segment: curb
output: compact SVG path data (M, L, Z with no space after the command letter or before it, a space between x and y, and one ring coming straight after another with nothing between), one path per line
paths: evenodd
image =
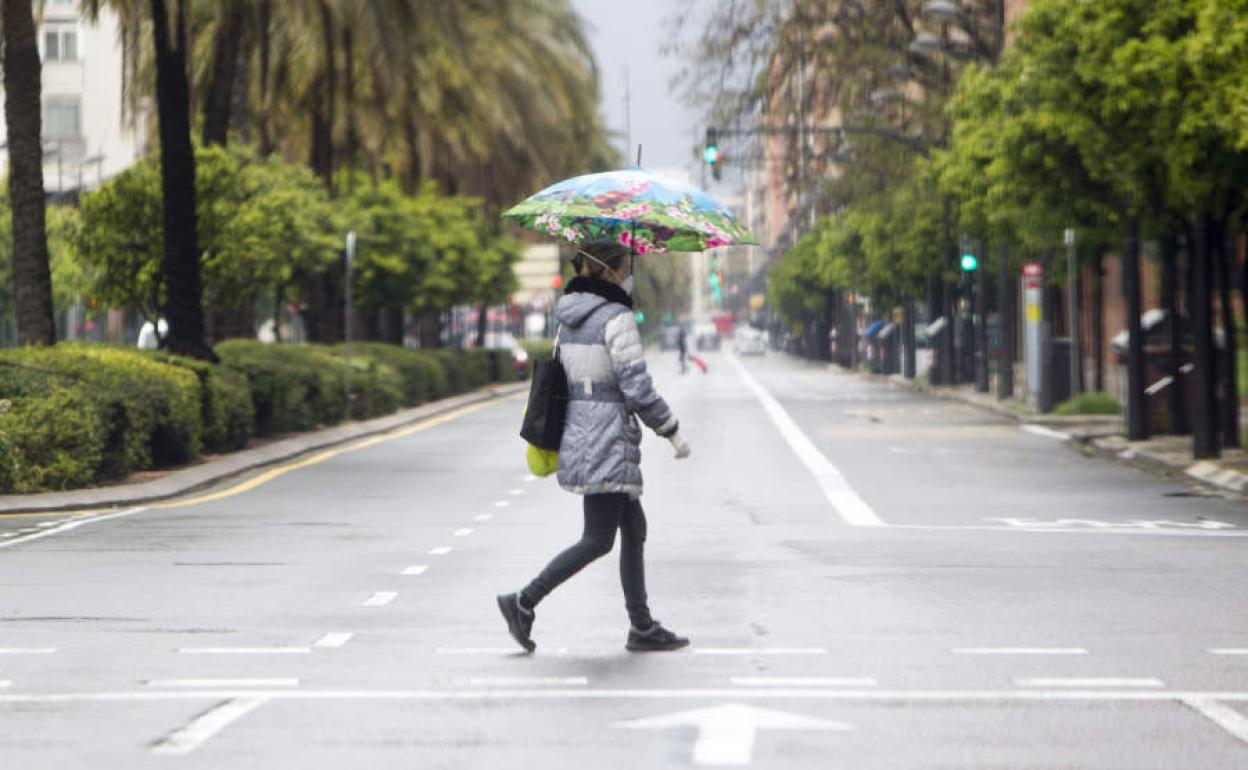
M110 508L145 504L186 494L241 474L365 437L382 434L471 405L502 399L525 391L529 386L528 381L483 388L473 392L440 400L368 420L345 423L318 431L301 433L260 446L223 455L206 462L174 470L158 478L141 482L58 492L35 493L27 495L0 495L0 516L19 513L52 513L88 508Z

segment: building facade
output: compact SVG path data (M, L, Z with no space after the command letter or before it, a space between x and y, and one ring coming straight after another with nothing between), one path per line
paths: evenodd
M130 166L147 151L145 109L133 114L126 107L126 61L123 38L117 16L105 8L96 21L84 20L78 0L46 0L36 6L39 47L42 60L42 120L45 158L44 187L50 196L63 197L94 188L101 182ZM0 153L0 176L7 171L8 153ZM0 143L7 143L7 128L0 115Z

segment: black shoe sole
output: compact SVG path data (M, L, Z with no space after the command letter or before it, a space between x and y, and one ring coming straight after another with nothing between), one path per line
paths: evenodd
M535 651L536 645L533 640L522 635L518 623L517 615L518 609L510 595L500 595L496 599L499 609L507 624L510 635L525 651L531 653Z

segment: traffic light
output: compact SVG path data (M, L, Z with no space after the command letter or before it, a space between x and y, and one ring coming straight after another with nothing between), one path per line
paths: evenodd
M634 315L635 321L639 326L645 322L645 315L643 311L637 310Z
M717 129L709 127L706 131L706 135L703 158L706 163L711 166L713 178L717 181L721 179L720 164L719 138Z
M960 239L961 251L962 255L960 261L961 270L968 273L976 270L978 266L978 259L974 254L971 239L969 235L963 234Z

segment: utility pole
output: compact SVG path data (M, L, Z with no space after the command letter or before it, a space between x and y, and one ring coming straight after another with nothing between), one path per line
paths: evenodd
M345 308L344 331L344 378L345 410L348 419L351 413L351 347L353 328L353 266L356 243L356 235L355 231L349 231L346 236L345 243L345 275L344 292Z

